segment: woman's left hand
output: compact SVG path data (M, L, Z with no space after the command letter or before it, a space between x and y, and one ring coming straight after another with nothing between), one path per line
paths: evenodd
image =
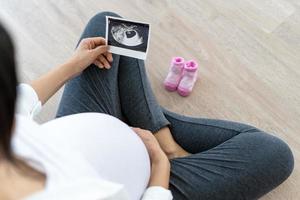
M151 132L150 131L139 128L132 128L132 129L142 140L143 141L148 152L152 163L157 163L155 164L168 160L166 155L161 148L158 142Z
M80 73L89 66L89 65L94 64L100 68L104 68L108 69L112 66L109 64L113 61L112 54L107 51L108 49L104 38L100 37L93 37L89 38L86 38L82 39L73 55L70 60L70 62L72 62L76 68L76 73Z
M139 136L144 143L147 150L149 154L151 162L151 174L149 182L149 186L160 186L166 188L167 190L169 186L170 168L170 163L167 157L163 151L160 147L160 146L156 139L150 131L138 128L132 128L135 133Z

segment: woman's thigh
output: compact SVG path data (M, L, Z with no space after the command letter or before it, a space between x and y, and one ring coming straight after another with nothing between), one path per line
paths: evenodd
M99 68L93 64L86 69L82 74L74 78L67 83L64 90L57 114L57 117L60 117L72 114L87 112L97 112L109 114L121 119L122 117L121 110L121 106L119 98L118 79L119 60L121 56L113 55L113 61L111 69L108 70ZM105 37L106 21L106 16L117 16L119 15L109 12L103 12L94 16L88 23L80 38L79 43L83 38L92 37Z
M170 123L169 127L174 138L184 149L193 154L208 150L219 145L232 138L242 133L258 131L258 129L252 126L236 122L221 120L201 118L197 118L189 117L177 114L169 111L162 108L165 116Z
M170 186L175 200L194 199L254 199L260 197L274 188L284 181L291 174L293 167L293 157L289 148L284 142L277 138L261 131L251 126L238 123L219 120L199 119L186 117L165 111L165 116L169 120L172 133L179 144L194 154L184 158L179 158L171 160L171 171Z

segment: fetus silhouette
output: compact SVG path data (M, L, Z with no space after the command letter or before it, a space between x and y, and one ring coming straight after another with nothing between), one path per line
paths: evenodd
M113 37L118 43L128 46L137 46L143 43L143 38L140 33L139 34L138 28L136 25L132 25L128 26L124 24L120 24L122 25L118 25L112 26L111 31L111 33Z

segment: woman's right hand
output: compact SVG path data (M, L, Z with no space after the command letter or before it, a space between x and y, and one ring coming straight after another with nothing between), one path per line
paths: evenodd
M93 63L102 69L103 68L109 69L112 65L110 64L113 60L112 54L108 52L108 47L106 44L105 38L99 37L91 37L89 38L85 38L81 40L69 62L71 62L73 65L75 69L77 74L81 73L86 68Z
M151 163L151 175L149 183L149 186L160 186L166 188L167 190L169 186L170 168L170 163L167 156L166 155L161 148L158 142L154 136L150 131L138 128L131 128L134 130L144 143L148 151L150 157Z

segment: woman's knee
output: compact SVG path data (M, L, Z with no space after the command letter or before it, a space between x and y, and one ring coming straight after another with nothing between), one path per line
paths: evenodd
M292 172L294 168L294 158L291 150L287 143L286 143L282 140L276 137L272 136L275 141L274 143L273 141L274 146L270 148L275 152L276 155L273 155L279 159L276 159L278 163L277 164L281 166L281 172L283 180L284 180L289 177Z
M251 132L240 134L227 142L229 146L239 150L235 153L237 159L243 161L240 164L241 170L236 177L239 182L243 181L243 185L238 186L245 196L249 197L249 199L256 199L269 192L275 188L288 178L292 172L294 167L294 160L293 155L288 145L280 139L276 137L261 131Z
M253 161L257 170L265 170L268 172L264 173L270 175L265 179L268 179L274 183L278 185L289 177L293 170L294 166L294 158L291 150L287 144L279 138L263 132L256 132L247 134L249 138L244 138L246 143L247 141L251 147L260 148L254 151L252 157Z
M121 16L117 14L112 12L104 11L106 12L101 12L95 15L91 18L87 24L83 33L81 37L82 40L82 38L91 37L105 37L106 29L106 16L120 17Z
M119 14L109 11L102 11L104 12L100 12L93 16L90 21L102 19L100 20L105 19L106 19L106 16L118 17L122 18L121 17Z

